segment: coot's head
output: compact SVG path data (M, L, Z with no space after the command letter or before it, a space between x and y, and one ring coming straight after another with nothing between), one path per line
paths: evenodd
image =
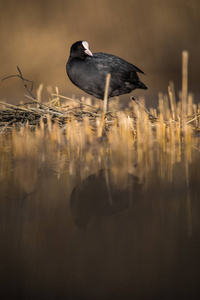
M70 52L70 56L76 58L74 57L78 58L83 59L87 56L93 56L92 52L89 50L89 46L88 42L84 41L77 41L79 42L75 42L71 47Z

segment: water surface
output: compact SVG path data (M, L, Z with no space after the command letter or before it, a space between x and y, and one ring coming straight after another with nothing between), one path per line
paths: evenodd
M167 161L160 163L155 159L149 171L141 176L141 170L144 166L139 165L137 161L126 169L123 164L116 164L115 156L106 156L101 161L95 149L86 153L87 160L81 162L73 157L69 160L60 156L56 158L51 152L35 155L13 156L6 151L1 156L0 198L1 238L0 256L1 260L1 294L4 294L4 299L198 299L199 290L200 248L200 187L199 183L200 173L200 156L197 150L192 151L192 162L190 163L182 157L181 161L175 162L172 169ZM158 157L154 148L152 157Z

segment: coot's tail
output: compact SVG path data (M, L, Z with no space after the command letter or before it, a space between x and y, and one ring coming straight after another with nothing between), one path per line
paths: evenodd
M148 89L146 85L142 82L139 80L137 83L137 88L140 89L144 89L144 90Z

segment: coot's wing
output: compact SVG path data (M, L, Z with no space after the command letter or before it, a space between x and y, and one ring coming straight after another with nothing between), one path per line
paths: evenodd
M119 57L109 54L98 52L97 53L93 53L93 57L91 59L95 60L95 65L96 63L97 68L103 71L113 73L124 73L137 72L145 74L144 73L144 72L137 67L130 63L124 60Z

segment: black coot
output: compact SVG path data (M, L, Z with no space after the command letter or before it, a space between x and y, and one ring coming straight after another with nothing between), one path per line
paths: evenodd
M91 95L97 98L102 99L104 98L105 84L106 80L106 76L109 72L111 76L108 97L112 97L117 96L124 94L129 93L133 90L138 89L147 89L144 83L141 82L139 77L137 73L144 73L140 69L124 60L116 56L109 54L98 52L93 54L89 49L89 44L85 41L78 41L71 46L70 55L66 67L68 76L73 83L82 90Z

